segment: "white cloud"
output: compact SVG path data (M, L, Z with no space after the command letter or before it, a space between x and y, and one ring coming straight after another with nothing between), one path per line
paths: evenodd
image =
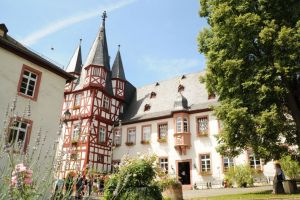
M151 57L144 57L144 58L140 60L141 65L145 67L146 70L157 73L158 74L162 74L166 77L170 77L178 75L183 74L190 71L195 68L200 70L201 66L201 60L199 59L187 59L183 58L167 59L163 59Z
M21 44L22 43L26 45L30 45L34 44L40 40L41 39L62 29L66 28L66 27L80 22L100 15L101 9L102 11L107 10L105 11L110 12L128 5L133 3L138 0L122 0L115 2L111 2L110 4L104 5L97 9L87 13L76 16L74 16L64 19L59 20L48 25L34 32L21 40Z

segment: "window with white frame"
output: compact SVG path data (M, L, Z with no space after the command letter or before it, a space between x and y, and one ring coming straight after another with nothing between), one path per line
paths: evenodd
M75 96L74 103L74 107L80 107L81 103L81 94L76 94Z
M80 123L78 123L74 125L72 133L72 141L78 141L79 140L81 125L80 127Z
M103 108L108 110L109 108L109 99L106 95L105 97L104 95L103 100L102 106Z
M260 170L261 168L261 160L258 158L253 154L251 154L250 156L249 154L249 158L250 166L251 168L258 169Z
M149 142L151 138L151 126L149 125L147 126L143 126L142 129L142 141L145 142Z
M158 127L158 133L159 139L166 139L167 137L168 128L168 124L166 123L162 124L159 124Z
M223 169L224 171L228 171L229 168L234 166L234 162L233 158L225 157L223 157Z
M197 123L198 135L207 135L208 133L208 117L206 116L202 117L197 118Z
M8 138L8 143L11 144L16 143L14 142L23 143L25 141L27 132L28 130L28 125L30 124L20 121L15 121L13 122L12 123L12 127L11 125L10 130Z
M165 170L166 175L168 172L168 158L159 158L159 163L160 167L164 172Z
M99 143L102 143L106 142L106 128L102 126L100 126L99 129Z
M210 173L211 171L211 162L210 155L208 154L202 154L204 155L200 155L201 171L201 173Z
M24 70L22 76L21 83L20 85L19 92L27 96L33 97L34 95L38 80L38 74L35 73L29 70L25 69Z
M114 145L119 146L121 145L122 138L121 131L120 129L116 129L115 131L114 129Z
M183 120L183 130L184 132L188 132L188 120L185 116Z
M176 122L176 127L177 133L183 132L182 131L182 117L177 117Z
M134 128L130 128L128 129L127 138L127 143L130 143L134 144L136 140L136 129Z

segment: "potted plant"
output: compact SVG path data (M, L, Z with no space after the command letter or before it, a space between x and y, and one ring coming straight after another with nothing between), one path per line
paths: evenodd
M297 192L297 188L296 179L300 173L300 167L297 161L293 160L291 156L289 155L284 157L280 160L280 161L282 169L286 177L286 179L287 180L283 181L283 185L285 193L292 194Z
M142 140L141 143L142 144L150 144L150 141L146 141Z
M160 143L164 143L168 140L165 138L158 138L158 142Z
M162 190L163 190L162 194L165 199L180 200L184 199L183 198L182 188L182 184L175 178L171 177L167 175L164 176L160 178L159 184Z
M133 146L134 144L134 142L126 142L125 144L128 146Z

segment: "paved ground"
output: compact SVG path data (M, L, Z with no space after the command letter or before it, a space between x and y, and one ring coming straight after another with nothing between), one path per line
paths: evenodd
M200 197L218 196L221 195L234 194L251 193L268 190L272 190L272 186L258 186L260 187L241 188L226 188L212 189L194 190L187 190L183 191L183 195L184 199L190 199Z
M272 186L258 186L260 187L241 188L227 188L211 189L193 190L184 190L183 192L183 196L185 200L191 199L193 198L204 197L215 196L231 194L232 194L253 193L261 191L270 190L272 190ZM98 197L92 197L88 198L83 198L86 200L95 200L100 198Z

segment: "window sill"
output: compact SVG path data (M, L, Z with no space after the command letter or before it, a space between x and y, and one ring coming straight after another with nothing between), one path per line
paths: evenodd
M200 137L208 137L208 133L198 133L197 136Z
M210 172L200 172L200 175L203 176L211 176L213 174Z
M166 143L167 141L167 139L165 138L158 138L157 142L158 141L160 143Z
M37 95L31 96L24 94L20 92L18 92L18 95L31 100L36 101L37 101Z
M73 108L71 109L75 110L80 109L80 106L73 106Z
M141 141L141 144L150 144L150 141Z
M136 144L132 142L126 142L125 144L128 146L132 146Z

